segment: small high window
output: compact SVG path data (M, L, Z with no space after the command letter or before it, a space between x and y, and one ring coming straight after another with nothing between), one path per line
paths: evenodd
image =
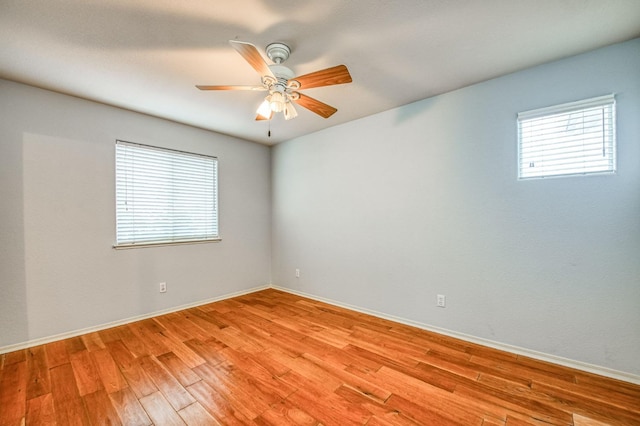
M214 157L166 149L120 141L116 141L116 248L125 248L150 245L202 242L219 240L218 229L217 171L217 159Z
M615 172L616 166L615 151L616 147L615 126L615 95L610 95L524 112L518 114L518 144L519 152L518 179L525 179Z

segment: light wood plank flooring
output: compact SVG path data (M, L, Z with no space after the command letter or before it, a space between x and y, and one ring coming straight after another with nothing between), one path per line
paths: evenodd
M267 290L16 352L0 355L0 425L247 425L523 425L640 425L640 387L469 343L274 290Z

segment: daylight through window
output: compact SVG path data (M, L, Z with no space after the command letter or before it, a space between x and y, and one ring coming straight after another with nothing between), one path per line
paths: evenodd
M520 113L518 115L519 171L518 178L522 179L600 173L614 173L616 168L615 153L615 99L613 94L596 98Z
M116 141L116 248L127 248L137 246L212 241L219 240L218 229L217 174L217 158L120 141Z

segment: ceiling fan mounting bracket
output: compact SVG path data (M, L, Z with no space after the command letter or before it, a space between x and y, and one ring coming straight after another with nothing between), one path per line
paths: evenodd
M277 42L267 45L266 50L267 56L276 64L280 64L286 61L290 57L291 49L286 44Z

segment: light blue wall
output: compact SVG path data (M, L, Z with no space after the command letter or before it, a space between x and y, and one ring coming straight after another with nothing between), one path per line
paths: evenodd
M273 149L273 242L272 281L276 285L480 338L637 375L640 374L640 124L640 38L488 81L280 144ZM517 112L612 93L617 95L618 173L614 175L517 181L516 116ZM447 295L447 308L435 308L436 293ZM295 279L296 267L302 274Z

